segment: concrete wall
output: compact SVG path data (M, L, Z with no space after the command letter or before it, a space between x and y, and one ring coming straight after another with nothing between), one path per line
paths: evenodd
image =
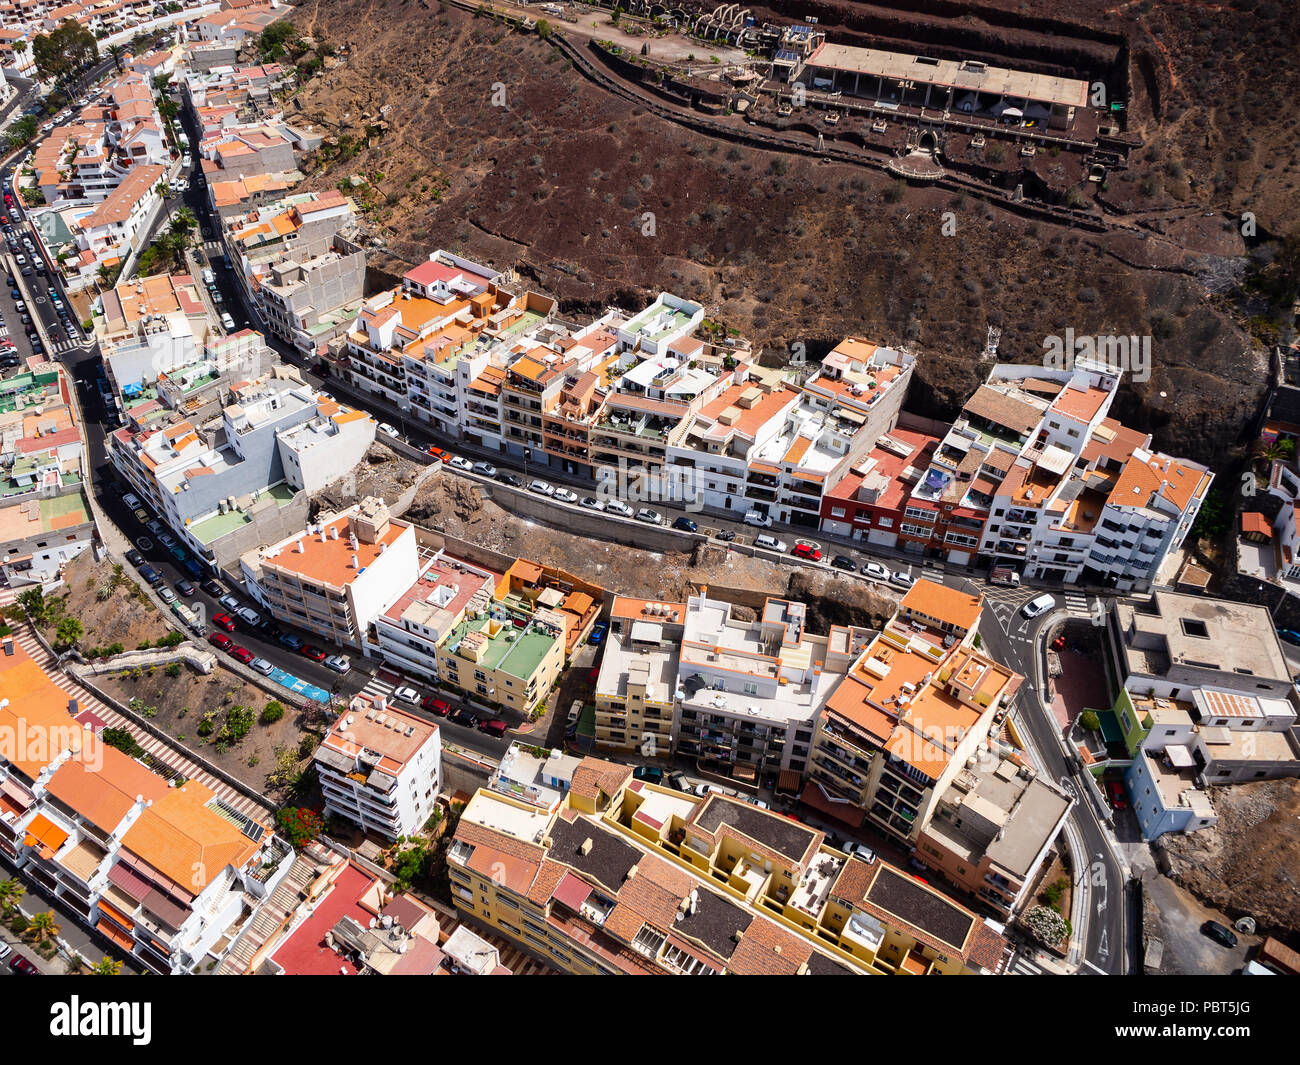
M209 549L213 551L217 566L227 570L234 580L242 584L242 576L239 569L239 556L264 544L274 543L304 529L309 519L309 496L300 491L290 503L281 506L268 499L264 508L252 512L253 521L210 544Z

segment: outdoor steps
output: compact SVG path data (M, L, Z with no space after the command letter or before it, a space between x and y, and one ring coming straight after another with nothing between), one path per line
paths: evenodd
M272 894L256 911L250 925L224 960L218 971L220 975L240 975L246 973L253 958L262 947L283 925L286 919L304 898L306 888L318 874L318 868L312 860L300 854L296 858L288 874Z

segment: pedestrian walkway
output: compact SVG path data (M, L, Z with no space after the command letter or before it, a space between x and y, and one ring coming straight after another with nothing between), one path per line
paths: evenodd
M373 700L380 697L391 699L396 688L401 682L401 678L386 670L379 670L361 690L360 694Z
M1064 597L1066 602L1066 608L1073 616L1091 617L1091 608L1089 598L1085 595L1074 593L1066 593Z
M76 700L79 712L88 711L111 728L123 729L130 733L156 765L164 768L163 775L171 774L200 781L227 805L247 816L268 822L274 814L274 807L268 804L256 802L199 766L178 749L150 733L94 696L63 671L54 658L39 642L25 623L15 627L15 640L42 669L54 684L69 694L70 698Z

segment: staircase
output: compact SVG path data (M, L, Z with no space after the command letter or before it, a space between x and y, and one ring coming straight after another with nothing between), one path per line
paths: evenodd
M255 912L249 924L217 971L219 975L243 975L247 973L253 958L272 936L279 932L288 917L299 905L305 897L305 888L320 874L318 863L300 853L284 879L271 895Z

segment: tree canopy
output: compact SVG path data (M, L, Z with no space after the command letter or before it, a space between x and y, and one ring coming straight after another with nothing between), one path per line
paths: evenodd
M32 53L38 72L43 80L61 80L79 72L93 63L99 57L98 43L93 33L72 19L67 19L49 34L37 35L32 44Z

